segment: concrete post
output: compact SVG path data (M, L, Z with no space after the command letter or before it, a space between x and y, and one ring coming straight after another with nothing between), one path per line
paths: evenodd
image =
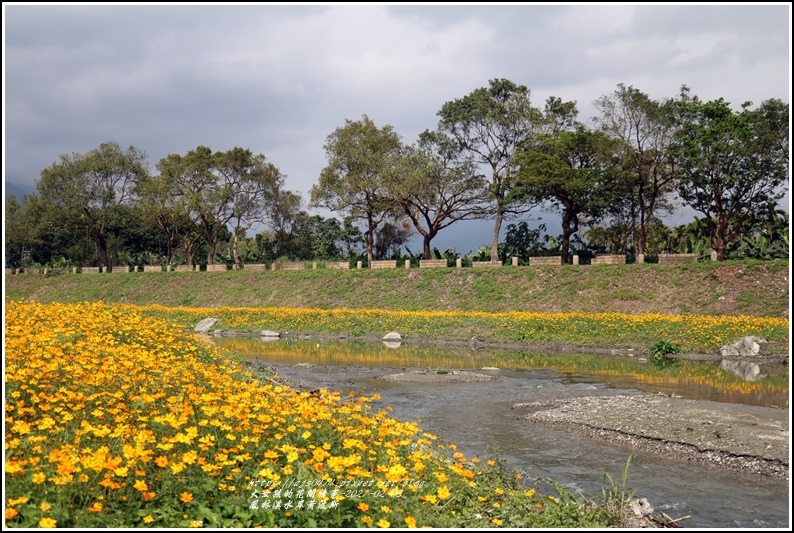
M513 256L512 259L512 266L517 267L518 265L519 258L515 256Z
M315 270L318 268L318 264L317 262L313 262L312 265L312 269Z
M644 264L644 254L637 254L636 261L637 264Z
M711 262L712 261L717 261L717 253L716 251L712 251L710 255Z
M405 269L410 269L411 265L411 264L410 260L405 260Z
M457 258L456 261L456 268L462 268L462 258Z
M577 254L575 255L573 255L573 264L574 266L578 266L579 264L579 255Z
M357 261L357 265L356 268L358 269L362 269L363 267L363 262L361 261Z

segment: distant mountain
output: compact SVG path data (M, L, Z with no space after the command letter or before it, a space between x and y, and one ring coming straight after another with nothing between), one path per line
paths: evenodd
M21 201L24 196L36 193L35 185L30 184L26 184L22 185L10 182L4 182L4 196L7 198L11 196L16 196L17 199Z

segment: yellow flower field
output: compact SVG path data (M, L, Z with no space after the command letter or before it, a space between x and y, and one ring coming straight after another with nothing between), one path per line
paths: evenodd
M782 341L788 338L789 321L781 318L740 316L679 315L569 312L565 313L536 313L526 312L492 313L472 311L396 311L372 309L311 309L278 307L260 308L193 308L150 305L137 308L147 314L165 317L191 328L201 319L207 317L221 318L221 329L266 329L304 333L329 333L353 335L381 335L393 331L417 337L436 338L446 336L467 340L476 335L486 340L503 341L563 342L577 344L605 344L615 347L647 348L660 339L674 340L685 350L700 351L715 350L725 343L746 335L759 335L774 341Z
M476 458L468 459L410 423L403 423L374 408L375 397L342 397L334 391L302 392L288 388L251 371L174 323L148 316L134 307L93 303L71 305L6 302L5 345L5 526L10 527L394 527L534 527L550 523L583 527L615 524L615 515L562 496L554 499L525 489L495 463L480 465Z

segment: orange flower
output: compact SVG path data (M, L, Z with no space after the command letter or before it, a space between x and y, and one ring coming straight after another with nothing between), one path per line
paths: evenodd
M186 492L182 492L180 496L180 500L184 503L189 503L193 501L193 497L192 493Z

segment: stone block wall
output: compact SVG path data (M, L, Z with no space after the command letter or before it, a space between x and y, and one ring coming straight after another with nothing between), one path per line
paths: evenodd
M280 270L303 270L307 267L304 262L285 262L280 265Z
M473 267L501 267L503 262L499 261L495 262L487 261L473 261L472 264Z
M687 262L698 262L698 254L661 254L658 256L659 260L659 264L675 264Z
M381 261L372 261L370 265L370 269L391 269L397 267L397 260L383 260Z
M328 262L325 264L325 268L330 269L350 270L350 265L349 261L341 261L337 262Z
M209 272L216 272L227 271L227 266L224 262L223 264L208 264L206 267L206 271Z
M561 256L545 256L543 257L529 257L529 266L547 265L552 266L561 266Z
M420 268L447 268L447 259L433 259L429 260L421 259L420 262Z
M601 255L593 258L590 264L608 264L612 265L619 264L626 264L626 259L625 255Z

